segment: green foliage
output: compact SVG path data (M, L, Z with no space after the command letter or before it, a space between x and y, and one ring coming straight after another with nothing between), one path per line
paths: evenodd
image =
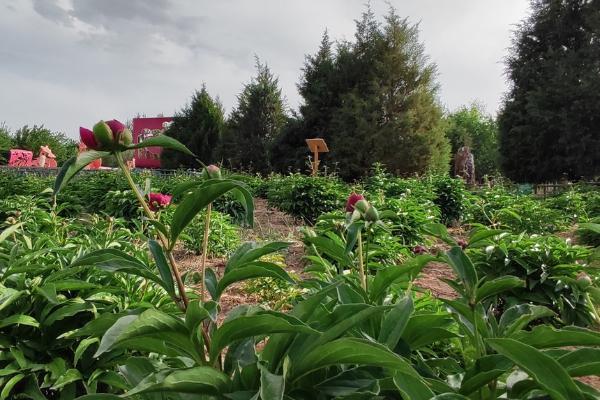
M507 70L512 86L499 116L500 144L503 171L509 178L519 182L540 182L558 180L564 176L576 180L586 176L592 178L600 174L600 137L596 134L600 112L600 77L595 71L600 67L600 50L594 41L600 30L600 9L597 2L576 0L534 0L530 17L522 22L515 34L513 47L507 61Z
M449 114L446 118L447 124L446 133L451 145L451 151L454 156L461 146L469 146L474 155L475 163L475 171L477 179L481 180L486 175L499 175L498 130L496 121L490 116L485 114L481 106L474 104L468 107L463 107L454 112Z
M569 228L569 221L578 218L577 214L566 215L566 212L551 208L542 200L528 195L518 195L499 186L493 189L481 192L475 196L471 196L467 203L466 220L498 228L507 229L516 233L526 232L531 234L535 233L540 234L551 233Z
M268 183L267 198L270 205L275 207L291 215L313 223L316 221L317 217L324 213L343 209L349 190L346 186L335 178L318 176L312 177L299 174L292 174L285 176L274 176L270 177Z
M283 97L278 85L278 80L272 73L266 64L261 64L257 58L256 62L257 74L244 88L242 92L238 97L238 103L228 120L222 147L221 158L225 160L228 166L236 168L244 168L248 170L263 173L268 173L270 169L269 164L269 152L272 141L279 135L286 121L286 109Z
M240 245L240 239L239 228L233 225L229 216L213 210L211 214L209 235L208 240L210 253L207 256L214 257L223 257L232 253ZM186 227L181 236L181 240L185 249L201 255L202 241L204 236L205 218L205 214L197 214L190 224ZM174 209L170 208L167 212L162 212L161 218L163 215L166 223L173 214Z
M296 286L285 280L267 277L247 281L244 285L244 292L257 298L262 304L266 304L269 308L274 310L289 309L295 302L301 298L301 290ZM275 254L261 258L262 261L271 262L282 268L286 268L284 255ZM288 272L291 278L298 282L299 277L292 272Z
M464 182L461 179L451 178L447 176L440 176L432 178L433 188L435 195L434 202L440 209L442 222L448 225L457 223L461 220L464 208L465 190Z
M224 126L224 112L223 107L218 100L213 99L209 94L204 84L200 91L195 92L190 103L174 116L173 121L165 134L176 139L185 145L204 163L209 164L217 161L217 148L220 142ZM163 168L198 168L198 163L193 157L181 153L177 151L165 149L161 154L161 164Z
M599 289L600 276L595 268L588 268L587 264L592 258L590 251L582 247L571 245L569 241L553 236L499 234L476 243L476 250L470 252L479 273L489 279L493 279L508 276L515 276L524 280L526 285L522 288L516 288L499 297L495 305L495 312L500 313L515 305L527 303L545 306L557 313L553 323L557 325L572 325L589 326L597 317L594 310L595 304L590 296Z

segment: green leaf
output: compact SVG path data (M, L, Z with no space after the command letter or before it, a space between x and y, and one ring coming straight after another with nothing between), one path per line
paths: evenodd
M521 368L552 396L554 399L565 400L579 400L584 398L580 391L565 369L555 360L551 357L528 345L512 339L488 339L487 342L494 350L508 358Z
M152 281L163 287L169 293L173 293L169 291L174 284L171 277L170 285L150 270L149 267L142 263L138 260L124 252L116 249L101 249L89 253L80 257L71 264L71 267L84 266L89 265L111 273L117 272L121 272L141 277Z
M13 225L12 225L5 229L0 233L0 243L1 243L18 230L23 224L24 223L18 223Z
M190 337L190 333L182 320L178 318L155 309L148 309L137 317L126 316L121 318L106 332L101 341L95 356L96 357L114 348L121 347L143 351L151 351L168 355L185 355L195 360L200 360L200 356L195 349Z
M546 348L570 346L600 346L600 332L594 331L580 327L570 326L559 329L545 325L540 325L527 332L523 331L517 332L511 336L512 339L536 348Z
M223 323L212 335L211 350L211 360L214 360L222 349L235 341L254 336L269 335L275 333L298 333L317 334L319 333L295 317L281 313L271 312L266 312L256 315L242 316Z
M578 226L578 230L588 230L598 234L600 234L600 224L596 223L580 223ZM1 239L0 241L1 243Z
M49 315L41 321L43 325L49 326L68 317L75 315L82 312L93 312L94 309L92 304L87 303L80 298L74 298L63 303L59 306Z
M421 378L413 375L409 375L398 371L394 376L393 381L403 395L403 397L412 400L430 400L434 395L433 391L428 386Z
M486 282L478 288L477 287L475 302L478 303L487 298L498 294L508 290L520 287L525 287L525 282L521 279L515 276L507 275Z
M236 250L236 251L229 259L226 265L225 271L226 273L232 270L248 264L253 263L258 260L263 256L277 252L286 249L291 244L288 242L270 242L260 246L253 242L246 242Z
M285 381L283 376L274 374L268 371L268 369L260 363L258 365L260 372L260 398L263 400L282 400L284 395L285 387Z
M353 262L352 260L346 251L345 247L337 243L333 240L329 238L321 236L315 237L306 237L304 240L311 244L315 245L318 250L337 261L341 266L345 267L352 266Z
M246 190L243 183L235 181L223 179L224 180L211 180L207 181L185 197L177 207L171 222L171 234L170 243L171 249L175 246L177 239L181 233L197 214L201 211L209 204L224 194L233 189ZM250 194L245 206L248 211L247 220L252 226L254 205Z
M130 150L151 147L160 147L175 150L191 156L197 159L197 156L192 152L183 144L177 140L167 135L162 134L147 139L137 144L126 147Z
M125 398L140 394L158 392L163 393L174 392L178 393L201 394L218 396L228 392L231 385L229 377L221 372L213 368L203 366L171 371L162 371L150 375L144 379L134 388L125 394Z
M173 297L175 296L175 288L173 279L170 268L165 255L163 249L157 241L150 239L148 245L149 243L149 248L159 271L160 276L162 280L162 285L169 294Z
M122 397L113 394L103 393L98 393L94 394L89 394L78 397L74 400L122 400Z
M39 327L39 324L36 319L30 316L21 314L16 314L7 318L0 320L0 329L12 325L25 325L35 327Z
M238 282L249 279L261 277L269 277L282 280L294 284L294 280L287 274L283 268L273 263L261 262L255 261L253 264L244 266L231 270L224 275L218 283L216 290L216 298L219 298L229 285Z
M71 383L78 381L82 379L81 373L76 369L69 369L57 379L52 387L53 390L58 390L66 386Z
M25 375L21 373L20 373L16 375L15 375L8 380L5 384L1 392L0 393L0 400L4 400L7 399L15 385L19 383L24 377L25 379Z
M461 383L460 393L467 395L469 395L500 376L509 370L513 367L513 362L503 355L493 354L478 358L473 366L466 371Z
M90 346L95 343L99 343L99 339L94 337L92 338L86 338L81 341L77 347L74 354L74 366L77 366L77 364L83 354L89 347Z
M383 313L388 306L372 306L365 304L350 304L348 305L338 305L333 311L332 315L338 322L324 331L318 339L310 346L318 346L326 343L338 338L351 328L355 328L356 326L374 315ZM343 318L335 318L340 311L342 312ZM346 315L345 310L349 310L352 315Z
M484 240L501 234L507 231L502 230L491 229L483 228L485 229L474 229L470 234L468 242L470 247Z
M446 226L440 223L428 223L423 226L423 231L428 234L432 236L436 237L440 239L451 246L456 246L456 242L452 236L448 232Z
M289 375L294 378L291 380L296 380L307 374L322 368L334 365L344 364L364 366L374 366L396 370L405 373L409 375L418 377L418 374L406 360L392 352L386 347L380 344L363 339L353 338L341 338L317 347L306 354L303 354L301 359L297 360L292 360L292 370Z
M571 351L557 359L558 363L568 370L570 376L574 377L585 376L600 376L600 348L582 348L572 351Z
M381 330L379 335L378 342L385 344L389 348L393 350L396 346L402 335L411 315L413 314L414 308L412 297L409 294L396 303L393 309L388 312L383 319Z
M387 289L396 281L405 276L415 277L430 261L436 260L436 257L429 255L420 255L398 266L392 266L381 269L378 271L369 289L371 300L374 302L380 302L385 296Z
M508 337L524 328L531 322L540 318L553 316L554 312L546 307L542 306L527 304L520 304L508 308L502 315L499 322L499 331L504 336Z
M470 298L478 280L475 268L471 261L459 246L455 246L446 253L446 258L448 263L459 277L466 289Z
M56 196L61 189L79 172L92 162L97 159L108 156L111 153L102 151L89 150L81 153L77 156L71 158L64 163L57 175L54 185L54 195Z

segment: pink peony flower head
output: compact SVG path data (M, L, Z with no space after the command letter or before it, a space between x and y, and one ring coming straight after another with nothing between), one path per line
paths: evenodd
M363 195L352 192L348 198L346 205L346 211L351 213L354 209L355 204L359 201L365 199Z
M113 137L117 137L120 133L126 129L126 125L115 119L112 119L114 120L106 121L106 123L110 128L113 134Z
M89 129L82 127L80 127L80 138L82 143L87 147L91 149L96 150L99 146L94 136L94 132Z
M168 206L172 200L172 196L170 195L159 193L149 193L148 197L149 199L149 208L153 211L157 211Z
M413 253L418 255L427 253L427 249L423 246L421 245L417 245L413 247L412 251Z

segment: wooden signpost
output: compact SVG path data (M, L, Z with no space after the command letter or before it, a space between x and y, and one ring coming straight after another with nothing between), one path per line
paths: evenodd
M306 139L306 142L311 152L313 152L314 160L311 164L312 164L312 176L316 176L320 162L319 157L319 153L325 152L329 152L327 145L322 138L313 138L311 139Z

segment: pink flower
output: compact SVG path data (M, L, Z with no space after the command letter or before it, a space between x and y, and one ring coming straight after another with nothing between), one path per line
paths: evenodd
M412 251L413 253L418 255L427 253L427 249L423 246L421 245L417 245L413 247Z
M81 143L82 141L85 145L85 146L91 149L95 150L99 147L94 135L93 131L90 130L86 128L80 127L80 135Z
M170 203L173 197L170 195L159 193L149 193L148 198L149 196L149 208L153 211L158 211L159 209L167 207Z
M108 121L106 121L106 123L110 128L113 134L113 137L117 138L119 134L126 129L126 125L115 119Z
M348 198L346 205L346 211L348 212L352 212L356 203L361 200L364 200L364 196L353 192Z
M468 242L465 240L460 238L455 242L463 249L464 249L468 246Z

